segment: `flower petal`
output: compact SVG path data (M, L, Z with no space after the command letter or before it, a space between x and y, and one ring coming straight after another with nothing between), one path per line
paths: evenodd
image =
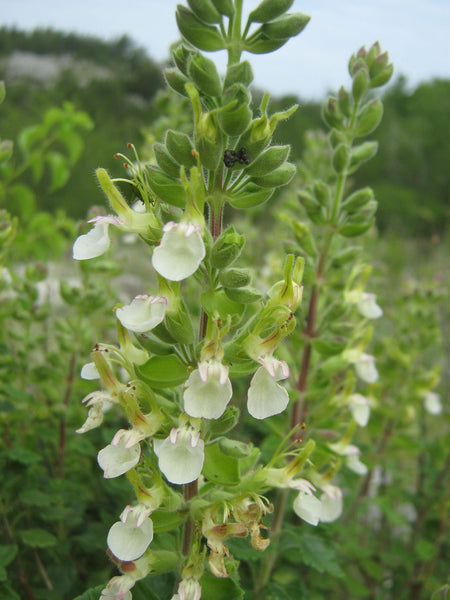
M129 448L125 448L125 441L122 437L117 445L109 445L99 451L97 458L98 463L104 472L104 478L115 478L125 473L136 465L139 461L141 449L139 443Z
M105 253L110 248L110 240L108 234L108 224L104 223L97 223L88 233L80 236L75 241L73 247L73 258L76 260L85 260L97 257Z
M373 383L377 381L379 376L375 364L375 359L373 356L363 353L355 364L355 369L357 374L361 379L367 383Z
M325 493L321 495L320 499L322 507L320 521L327 523L332 522L338 519L342 513L343 509L343 502L342 495L338 494L332 497L331 495Z
M205 373L205 369L196 369L190 375L186 383L186 388L183 394L184 406L185 412L192 417L210 419L217 419L223 414L232 396L232 387L228 376L222 384L222 377L223 371L219 368L213 368L217 365L212 364L206 371L206 379L201 375ZM220 367L220 363L215 363Z
M204 444L203 440L199 439L196 445L192 447L190 439L182 435L178 435L174 444L168 436L158 447L158 460L160 469L169 482L180 485L192 482L198 478L202 470L204 459Z
M151 519L149 517L138 527L133 519L125 522L119 521L113 524L109 531L107 538L107 543L108 547L114 556L122 561L130 561L135 560L141 556L147 549L153 538L153 524Z
M363 293L361 299L357 304L357 307L360 313L365 317L369 319L377 319L383 315L383 311L380 306L376 302L376 294Z
M129 304L116 309L116 315L121 324L128 330L138 333L143 333L151 330L164 320L167 303L166 298L155 296L144 295L137 295Z
M424 399L424 406L428 413L432 415L439 415L442 411L442 405L440 395L434 392L429 391L425 394Z
M193 226L186 223L169 223L170 227L165 226L163 236L160 245L153 251L152 262L153 266L158 273L167 279L173 281L180 281L192 275L198 268L206 253L204 244L201 234L200 227Z
M289 396L285 388L278 384L276 381L264 367L259 367L253 377L248 392L248 398L247 405L249 413L256 419L264 419L284 411L289 402Z
M293 508L296 514L307 523L315 526L318 524L321 517L322 507L321 501L313 495L307 494L309 493L300 492L294 501Z

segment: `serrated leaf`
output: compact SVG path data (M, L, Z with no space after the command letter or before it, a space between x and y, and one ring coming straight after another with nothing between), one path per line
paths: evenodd
M25 465L31 465L41 461L42 457L37 453L20 446L15 446L7 452L7 456L9 460L21 463Z
M202 588L202 598L218 600L242 600L244 597L244 592L234 580L230 578L225 579L221 578L217 578L206 571L199 581Z
M57 538L52 534L45 530L40 528L35 528L33 529L24 530L19 533L20 537L25 544L32 547L39 548L46 548L50 547L55 546L58 542Z
M207 479L221 485L237 485L240 481L240 477L239 460L231 457L222 452L217 442L205 447L205 459L202 472Z
M147 383L159 389L179 385L183 383L188 378L189 374L187 367L178 357L172 354L165 356L155 356L151 358L145 363L136 369L138 372Z
M301 563L308 565L320 573L327 573L337 578L343 577L344 573L338 564L336 558L336 554L331 545L318 535L304 531L292 530L284 532L280 543L280 551L286 559L294 564Z
M86 591L81 595L76 597L74 600L99 600L99 597L106 584L104 585L97 586L94 588L92 588Z

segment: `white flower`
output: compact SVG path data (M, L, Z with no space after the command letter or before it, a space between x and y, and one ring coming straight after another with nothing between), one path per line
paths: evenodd
M76 434L77 433L81 434L100 426L103 421L104 417L104 412L102 408L101 404L96 404L90 408L88 412L88 416L85 422L81 427L76 430Z
M201 472L204 460L204 442L199 436L199 432L191 428L187 428L179 429L173 428L167 438L161 442L154 439L154 450L158 457L159 465L160 470L170 482L178 485L189 483L197 479Z
M83 426L75 431L81 434L97 427L103 422L104 414L106 411L110 409L113 403L110 393L106 391L95 391L88 394L82 401L85 404L90 407L87 418Z
M192 417L210 419L218 419L223 413L232 396L232 387L228 374L229 368L214 360L200 362L197 369L192 372L185 384L186 388L183 394L184 406L185 412Z
M293 509L298 516L306 522L314 526L318 524L320 520L322 512L322 502L311 493L300 491L293 504Z
M201 600L201 587L199 583L196 579L190 578L188 579L183 579L179 584L178 588L177 593L173 595L171 600Z
M135 297L130 304L124 306L116 309L116 315L121 324L128 330L138 333L143 333L151 330L163 321L167 305L167 298L156 296L151 296L144 294Z
M357 307L360 313L365 317L369 319L377 319L383 315L383 311L380 306L376 302L376 295L369 293L362 293L361 298L357 304Z
M342 492L339 487L329 484L327 484L322 488L324 492L320 498L322 509L320 519L321 522L327 523L335 521L341 516L343 509L343 501Z
M153 266L158 273L167 279L173 281L180 281L192 275L198 268L206 253L204 243L201 234L201 227L194 224L169 222L163 227L163 234L160 245L153 251L152 262Z
M135 579L129 575L114 576L108 583L106 587L102 590L101 595L99 600L132 600L132 595L129 590L135 585Z
M97 257L105 253L110 248L110 240L108 234L108 224L106 223L99 222L86 234L79 236L75 241L73 247L73 258L76 260L85 260Z
M83 379L88 380L92 380L99 379L100 377L94 362L89 362L91 363L86 363L82 368L80 373L80 377Z
M369 383L373 383L377 381L379 376L375 364L375 358L371 355L363 353L355 363L355 369L357 374L364 382Z
M353 417L357 424L361 427L365 427L369 421L370 411L370 407L368 398L358 393L349 395L351 396L348 399L348 405Z
M256 419L263 419L281 413L287 406L289 402L289 397L286 389L276 382L289 376L289 369L287 365L284 361L279 361L270 355L257 360L264 366L258 368L253 377L248 392L248 398L247 405L249 413Z
M121 437L115 445L111 444L99 451L97 458L98 463L104 472L104 478L115 478L125 473L136 465L139 461L141 449L139 444L126 448L126 439Z
M434 392L429 391L425 394L424 399L424 406L427 412L432 415L437 415L441 414L442 410L442 405L440 395Z
M347 446L342 454L346 457L346 464L349 469L361 476L366 475L368 471L368 467L363 463L359 459L360 453L360 449L351 444Z
M122 561L132 561L138 559L146 550L153 539L153 525L152 520L148 517L151 511L143 505L134 506L127 506L122 513L119 521L112 525L107 536L107 543L108 547L114 556Z

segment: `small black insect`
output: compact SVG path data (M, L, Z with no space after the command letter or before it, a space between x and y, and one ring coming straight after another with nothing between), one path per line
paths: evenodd
M229 168L233 167L236 163L243 164L247 165L251 163L246 150L245 147L241 147L238 152L229 149L225 150L223 160L226 167Z

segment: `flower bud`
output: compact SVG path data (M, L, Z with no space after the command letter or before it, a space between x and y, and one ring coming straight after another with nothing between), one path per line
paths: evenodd
M366 104L359 113L357 117L354 132L355 137L365 136L374 131L381 121L383 113L383 108L382 101L378 98Z
M178 69L172 68L168 68L164 70L164 76L169 87L179 94L183 96L188 97L188 95L185 88L185 84L189 82L188 78L183 75Z
M321 206L328 207L331 205L331 195L329 186L324 182L320 180L316 180L313 185L313 189L314 195L317 200Z
M282 164L288 157L290 150L289 144L284 146L272 146L259 155L257 159L251 163L246 170L249 175L257 177L263 176L271 172Z
M294 0L264 0L249 14L249 21L252 22L265 23L274 19L285 13L293 4Z
M273 21L265 22L261 29L262 34L271 40L286 40L297 35L305 28L309 21L310 17L301 13L294 13L279 18Z
M201 50L208 51L215 51L223 49L225 45L224 41L217 27L206 24L196 17L192 11L181 5L177 5L176 18L178 27L181 33L186 39L189 42Z
M179 178L180 172L180 165L172 159L167 150L164 144L157 142L153 144L153 149L157 165L158 165L160 169L170 177L175 178Z
M389 63L389 59L388 52L384 52L379 54L378 55L369 66L369 71L371 79L377 76L387 67Z
M261 299L262 295L258 290L254 288L247 287L245 288L224 288L225 293L227 297L231 300L235 302L246 304L255 302Z
M285 161L282 165L266 175L261 177L252 178L252 181L259 186L267 188L274 188L286 185L293 179L297 171L296 165Z
M194 148L190 139L186 134L169 129L166 134L165 140L165 144L170 155L179 165L183 165L188 168L196 165L196 159L193 153Z
M227 288L239 288L245 286L249 284L251 279L250 271L246 269L231 268L220 272L219 276L219 280L222 285Z
M229 227L216 240L211 251L211 264L214 268L223 269L232 264L237 259L241 252L245 243L245 239L243 235L238 234L233 227Z
M189 62L191 58L195 53L194 51L187 48L184 44L180 44L171 51L172 58L176 65L183 75L188 76L188 68Z
M350 155L349 172L351 173L357 170L361 164L369 160L374 157L377 152L378 148L378 142L374 141L369 141L371 142L366 142L356 147L352 148Z
M240 441L230 439L225 437L220 437L218 442L219 447L225 455L238 459L248 457L252 453L253 447L252 443L248 444Z
M344 265L352 261L361 254L361 248L356 246L352 246L345 248L341 251L336 254L333 258L333 266L339 267Z
M351 117L351 108L352 110L350 95L345 89L342 85L338 93L338 103L340 111L347 117Z
M340 144L336 149L333 155L332 160L333 167L337 174L343 173L346 170L349 163L350 155L350 147L346 144Z
M175 339L180 344L191 344L194 340L194 329L190 315L184 302L181 299L178 304L177 311L171 313L167 312L164 323L171 337Z
M217 10L223 15L229 17L233 16L235 11L234 7L233 0L212 0L212 2Z
M273 193L274 190L269 188L262 188L251 182L249 182L236 194L228 198L229 204L235 208L240 209L245 209L261 205L269 199Z
M340 109L336 98L330 97L324 103L322 107L322 117L325 122L329 127L338 129L338 130L343 128L343 123L344 119Z
M146 173L149 186L152 192L161 200L173 206L184 208L186 200L184 187L180 183L171 178L158 168L152 165L146 165Z
M373 88L379 87L386 84L391 78L393 73L394 67L392 63L388 64L381 72L371 79L370 87Z
M12 154L13 150L13 142L9 140L4 140L0 142L0 164L9 160Z
M208 96L220 96L222 92L222 85L221 80L214 62L200 53L197 53L192 56L188 64L188 74L198 89L204 94Z
M206 23L214 24L215 23L220 23L221 19L221 15L216 9L214 5L211 0L187 0L189 6L195 15L199 18Z
M314 213L320 211L320 205L316 197L306 190L299 190L297 193L299 199L301 203L305 208L309 215L310 211Z
M366 63L369 68L370 69L374 61L381 53L381 49L380 45L378 41L376 41L369 49L367 53L365 54L364 58Z
M346 198L342 204L342 208L348 212L352 212L359 209L364 206L375 197L372 188L366 187L355 192Z
M223 85L224 89L230 88L233 84L240 83L247 87L250 85L253 80L253 73L251 65L248 61L243 61L229 66L228 65Z
M363 99L367 92L369 88L370 80L369 73L367 68L362 68L354 75L352 85L352 95L355 103L359 103Z
M243 84L234 84L224 93L223 102L225 104L233 103L231 106L225 107L218 112L218 120L224 132L230 136L236 136L242 134L248 127L252 119L252 112L248 105L251 99L249 92Z
M314 239L311 233L310 229L307 224L292 220L291 225L293 229L296 240L302 249L309 255L314 257L317 256L317 250L315 244Z

